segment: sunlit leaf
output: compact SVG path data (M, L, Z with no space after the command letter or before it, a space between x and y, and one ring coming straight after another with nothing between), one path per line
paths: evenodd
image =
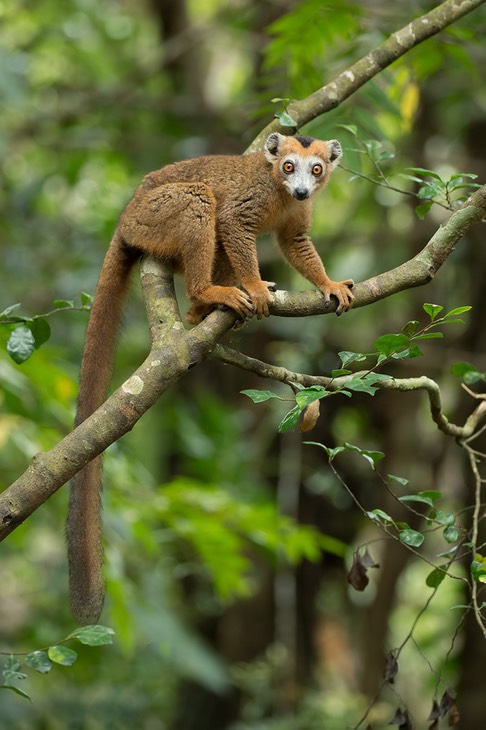
M48 656L51 661L58 664L65 666L72 666L77 659L77 653L73 650L69 648L62 645L57 645L48 648Z
M437 316L444 308L443 306L429 303L423 303L423 309L429 316L432 322Z

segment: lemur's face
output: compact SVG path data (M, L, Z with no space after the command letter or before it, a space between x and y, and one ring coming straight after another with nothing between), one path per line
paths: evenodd
M287 137L277 133L272 133L265 143L265 155L274 167L274 174L294 199L301 201L309 198L327 183L331 172L337 165L342 155L342 149L338 140L322 141L307 137Z

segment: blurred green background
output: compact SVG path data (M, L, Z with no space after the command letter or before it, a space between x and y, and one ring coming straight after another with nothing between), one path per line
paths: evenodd
M276 433L286 405L253 405L240 390L275 386L210 360L191 372L106 454L104 512L108 592L102 623L116 629L115 646L83 649L73 668L56 667L46 676L31 672L21 685L32 702L0 688L0 727L17 729L270 730L340 730L357 724L381 680L384 651L401 643L430 592L424 580L431 568L371 527L327 467L322 450L304 445L300 432ZM143 175L171 161L206 153L241 153L281 106L270 103L274 97L302 98L321 86L435 2L244 0L78 0L0 1L0 185L1 309L21 301L23 315L51 311L54 298L80 301L80 291L94 293L101 262L119 214ZM368 175L375 172L345 125L356 125L362 140L377 139L397 155L384 166L392 184L412 190L414 184L393 176L411 166L429 168L446 177L462 171L486 178L486 11L481 8L406 55L341 106L301 130L304 134L343 141L345 167ZM464 325L450 327L444 340L423 345L425 357L394 365L394 375L427 374L441 382L450 418L461 424L473 406L450 373L450 364L463 359L486 371L484 225L477 225L427 289L415 289L341 317L254 321L225 339L231 347L296 371L323 374L339 366L338 350L368 351L379 334L398 331L408 319L423 319L422 302L474 306ZM332 446L346 441L386 452L386 471L409 479L414 490L439 489L448 508L458 512L472 504L471 482L462 452L434 428L422 395L386 394L327 400L312 439ZM51 317L52 339L19 366L4 351L9 329L0 327L0 485L4 489L24 470L35 452L49 448L71 429L87 312L67 311ZM316 206L313 237L332 278L363 279L394 267L417 253L449 213L436 206L423 221L414 213L415 200L338 169ZM67 488L62 489L2 544L0 570L0 651L18 653L54 644L73 629L68 607L64 534ZM383 693L367 721L384 728L404 701L424 727L439 676L460 689L462 717L466 730L482 729L481 685L486 654L473 621L466 617L454 643L454 633L462 615L449 607L467 601L459 581L445 580L401 658L396 690ZM147 354L148 335L139 288L135 280L120 342L113 383L120 383ZM340 471L366 508L396 509L367 465L350 456L339 462ZM376 539L370 549L381 566L363 595L347 587L346 574L356 545ZM273 244L263 240L259 250L262 276L288 290L310 287L282 262ZM448 546L438 540L425 550L431 560ZM179 281L178 296L182 310L188 307Z

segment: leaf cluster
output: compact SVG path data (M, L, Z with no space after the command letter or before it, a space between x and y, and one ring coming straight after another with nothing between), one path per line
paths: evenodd
M313 385L305 388L299 383L291 383L294 393L294 404L290 411L285 415L278 428L279 432L284 432L295 427L306 411L319 401L330 396L340 394L350 398L353 393L363 393L374 396L380 387L380 383L391 380L391 376L376 372L377 368L390 361L418 357L423 355L417 343L426 340L443 338L443 333L436 330L437 327L454 323L465 323L459 316L471 310L470 306L456 307L439 317L444 308L440 305L425 303L422 308L429 317L429 322L421 327L419 320L410 320L403 327L401 332L385 334L378 337L373 344L373 353L362 353L350 351L342 351L338 353L341 363L341 368L332 370L327 385ZM249 389L240 392L257 404L272 399L283 401L290 400L271 390ZM457 363L453 369L454 374L463 376L471 382L476 382L484 376L472 365L465 363ZM376 362L367 370L354 373L348 368L351 364L364 362L372 357ZM300 429L308 431L314 426L319 414L317 409L313 412L311 422Z
M99 625L90 625L78 628L72 632L58 643L41 650L36 650L25 655L23 660L27 668L31 669L41 674L46 674L50 672L54 664L67 667L72 666L78 658L77 652L64 644L74 640L89 646L101 646L113 643L114 629ZM30 699L29 695L13 683L24 680L29 676L22 669L22 665L18 655L10 654L5 661L2 671L3 679L0 689L10 690L22 697Z
M6 327L10 332L6 347L8 354L18 364L25 362L32 354L36 350L48 341L51 335L51 328L47 318L61 311L90 311L93 296L81 291L81 305L76 305L74 301L57 299L53 303L55 308L46 314L29 316L17 314L22 303L16 303L3 310L0 314L0 326Z
M353 152L364 158L371 168L371 172L367 174L350 170L342 165L340 166L353 173L350 180L363 177L371 182L408 196L412 196L421 202L416 206L415 213L422 220L435 204L450 210L457 210L473 192L482 186L478 183L472 182L479 177L475 173L455 172L445 179L436 171L421 167L409 167L404 171L385 171L385 166L389 165L395 158L395 152L390 143L375 139L363 139L356 125L350 124L337 125L351 134L358 146L349 148ZM416 185L415 191L398 187L389 181L393 177L412 182Z

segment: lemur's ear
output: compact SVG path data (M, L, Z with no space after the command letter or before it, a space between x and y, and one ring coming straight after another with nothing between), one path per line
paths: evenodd
M342 148L340 142L334 139L328 141L327 145L329 153L329 158L332 171L336 168L342 156Z
M281 144L285 137L279 133L274 133L270 134L265 143L264 147L265 155L268 161L273 162L278 154L279 148Z

